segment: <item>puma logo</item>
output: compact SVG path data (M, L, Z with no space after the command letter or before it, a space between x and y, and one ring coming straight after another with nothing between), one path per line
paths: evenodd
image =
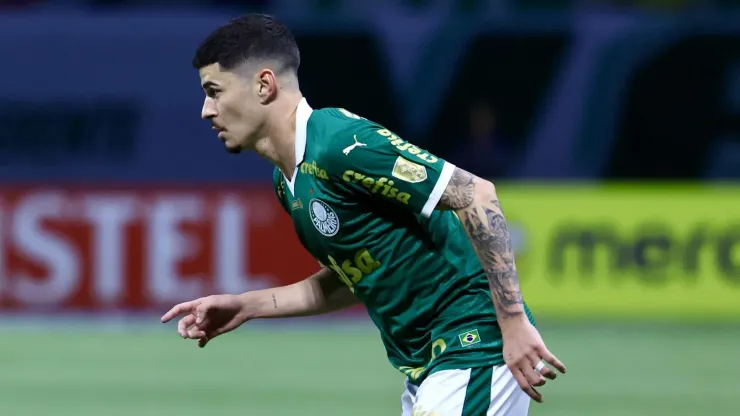
M343 153L346 155L347 155L358 146L366 146L366 144L359 142L358 141L356 135L353 136L355 143L343 149Z

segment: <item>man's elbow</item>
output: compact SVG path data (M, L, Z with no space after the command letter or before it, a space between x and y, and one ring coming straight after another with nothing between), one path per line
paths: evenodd
M497 199L496 188L494 184L491 181L477 177L475 181L475 192L473 204L478 205L484 203L490 203L490 201Z

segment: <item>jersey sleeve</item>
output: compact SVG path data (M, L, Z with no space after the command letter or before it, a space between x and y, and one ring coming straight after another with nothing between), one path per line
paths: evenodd
M436 207L455 169L454 165L404 140L389 130L362 118L332 138L331 145L327 150L328 167L333 180L349 195L364 195L380 203L392 204L400 209L407 209L428 218Z
M287 206L284 187L284 182L282 179L282 174L278 168L274 168L273 173L273 188L275 192L277 198L281 206L285 211L286 213L291 214Z

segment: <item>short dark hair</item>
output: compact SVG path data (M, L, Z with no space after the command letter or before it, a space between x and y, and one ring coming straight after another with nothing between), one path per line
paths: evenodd
M297 72L300 62L300 53L294 37L286 27L272 16L264 14L255 13L242 16L231 21L212 32L199 46L191 64L197 69L216 63L226 70L231 70L250 59L272 59L280 62L282 67L275 70L281 72L287 70Z

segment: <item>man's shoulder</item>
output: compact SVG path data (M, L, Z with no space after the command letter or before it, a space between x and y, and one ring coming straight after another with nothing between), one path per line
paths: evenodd
M384 139L377 132L385 129L382 126L370 120L355 114L343 108L322 108L313 112L310 122L310 134L317 138L310 141L310 146L315 150L315 154L322 159L344 158L362 147L366 147L372 142Z
M357 115L343 108L330 108L314 110L309 120L309 127L313 133L322 135L322 136L331 138L343 135L344 132L356 129L360 129L366 126L375 124L373 122Z

